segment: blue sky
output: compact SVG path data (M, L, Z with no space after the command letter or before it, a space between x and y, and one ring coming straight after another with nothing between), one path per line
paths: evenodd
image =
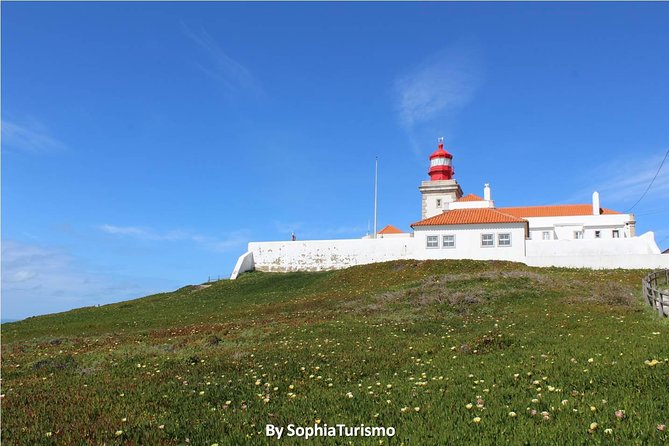
M288 239L292 230L300 239L361 237L373 217L373 157L380 158L379 226L391 223L405 230L420 217L419 182L427 178L427 158L441 135L454 158L455 174L465 193L482 193L483 184L490 181L497 206L588 203L593 190L600 191L603 206L625 211L642 195L669 146L669 26L669 4L499 3L316 3L2 3L2 318L17 318L121 300L204 281L210 276L227 276L248 241ZM653 230L661 248L669 247L669 162L635 210L638 233Z

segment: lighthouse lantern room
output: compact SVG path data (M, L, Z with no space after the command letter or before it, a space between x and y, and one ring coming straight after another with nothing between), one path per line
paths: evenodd
M452 179L454 172L452 166L452 155L445 150L444 149L443 137L438 140L438 148L430 157L430 167L428 172L430 176L430 181L441 180L448 180Z
M439 137L437 150L430 155L430 166L428 172L430 179L429 181L423 181L419 189L422 195L422 218L425 219L443 212L448 209L448 203L455 201L462 196L462 191L456 180L453 178L454 174L452 163L453 156L444 149L444 139Z

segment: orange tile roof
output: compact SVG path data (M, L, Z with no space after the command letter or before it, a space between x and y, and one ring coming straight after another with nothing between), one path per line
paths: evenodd
M500 210L489 208L475 208L471 209L457 209L443 212L443 213L412 224L411 226L452 225L480 224L495 223L523 223L527 224L527 221L519 217L502 212Z
M380 234L400 234L404 233L404 232L397 228L391 225L388 225L382 229L377 233Z
M464 202L479 201L483 201L485 200L481 197L474 194L469 194L467 195L462 197L456 200L456 202Z
M533 217L546 217L569 216L592 215L592 204L568 204L566 205L535 206L498 208L499 211L518 217L524 218ZM608 215L613 214L619 214L619 212L610 209L600 208L600 214L604 214Z

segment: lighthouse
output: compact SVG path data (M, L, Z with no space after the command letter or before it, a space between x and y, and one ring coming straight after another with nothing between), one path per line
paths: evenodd
M456 180L453 177L455 173L453 167L452 161L453 157L449 152L444 149L444 139L439 137L437 150L432 153L429 158L430 164L428 172L431 180L422 182L419 189L422 195L422 219L428 218L441 213L448 209L448 204L456 200L462 196L462 191Z

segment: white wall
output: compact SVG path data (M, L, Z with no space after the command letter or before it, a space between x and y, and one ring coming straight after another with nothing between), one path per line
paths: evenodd
M463 259L523 261L525 256L525 223L514 223L512 224L460 225L422 227L415 227L414 238L416 242L416 253L418 259ZM495 247L481 247L481 236L484 232L494 234ZM511 246L505 247L498 247L498 237L499 233L511 233ZM442 235L455 235L455 248L442 248ZM427 248L427 237L431 235L438 235L439 248Z
M651 231L639 237L626 239L560 240L525 240L523 224L492 225L465 225L416 228L413 238L400 238L259 242L249 243L248 251L240 257L230 279L236 278L240 273L254 269L271 272L306 271L317 271L346 268L351 266L402 259L453 259L506 260L522 262L531 266L546 267L550 266L580 268L625 268L642 269L669 268L669 255L660 254ZM481 247L481 233L493 233L497 244L497 233L511 233L511 247ZM455 234L456 248L442 248L441 235ZM439 235L439 248L426 248L426 235Z
M229 280L235 280L240 274L248 271L252 271L255 267L253 253L249 251L241 255L238 259Z
M562 240L542 240L539 238L526 241L526 254L528 258L535 257L578 256L616 256L636 254L661 254L654 240L654 235L651 231L640 236L632 238L586 239L576 240L572 239Z
M271 272L306 271L318 271L344 268L357 265L394 260L415 258L415 240L411 238L381 238L377 239L355 239L271 242L250 242L248 249L252 253L256 270Z

